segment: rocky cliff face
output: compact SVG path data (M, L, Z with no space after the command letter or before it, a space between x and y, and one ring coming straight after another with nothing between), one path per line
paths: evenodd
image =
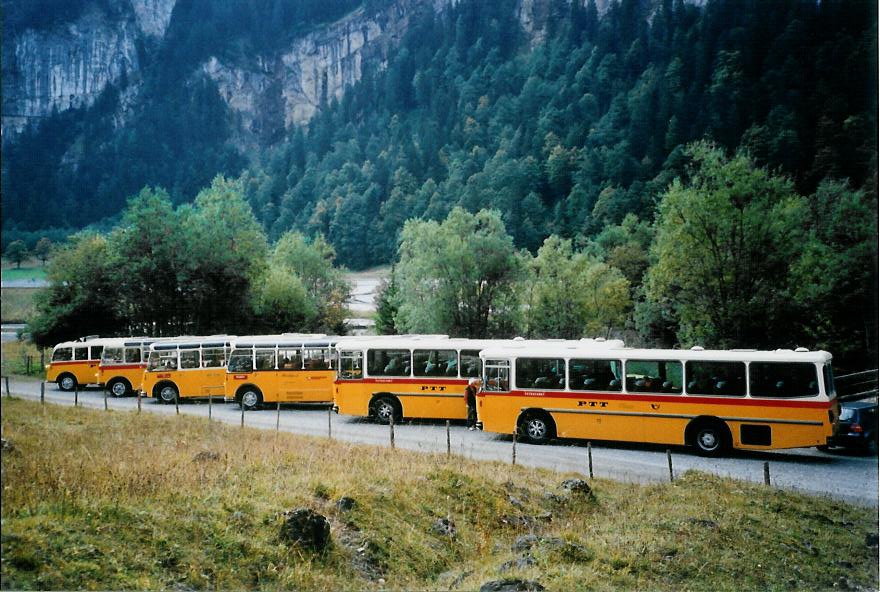
M193 76L205 75L215 82L225 103L240 117L239 144L270 142L291 125L308 123L323 103L342 97L346 89L361 79L366 62L381 70L387 63L389 52L401 41L413 16L422 11L438 11L458 0L390 0L377 8L361 8L335 22L321 26L294 41L277 55L242 58L233 61L212 55L193 72ZM138 48L156 49L165 35L177 0L125 0L112 14L91 5L73 22L57 24L43 30L28 29L3 36L3 70L2 135L6 142L25 127L53 113L92 105L107 85L126 77L128 84L114 121L119 125L126 121L126 112L137 106L137 83L143 64ZM534 44L540 43L545 35L550 5L544 0L517 0L516 9L521 25ZM599 12L606 10L608 0L598 0Z
M396 0L371 13L362 8L333 23L322 26L295 41L279 55L271 59L257 58L247 63L225 63L214 56L202 65L201 71L215 81L224 100L241 117L243 134L265 139L274 137L281 129L308 122L323 104L342 97L346 89L361 79L365 62L378 69L385 68L389 52L403 37L412 16L422 10L436 10L448 3L441 0Z
M2 69L3 87L2 112L2 133L4 140L22 130L25 126L53 113L91 105L106 87L124 75L136 77L141 67L137 46L145 37L161 38L168 24L175 0L130 0L130 4L121 6L115 14L110 15L94 6L87 7L74 22L57 24L45 29L29 29L11 34L4 30Z

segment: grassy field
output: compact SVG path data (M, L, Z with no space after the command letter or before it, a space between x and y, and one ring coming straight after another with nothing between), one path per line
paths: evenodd
M16 341L11 341L2 344L2 375L21 375L19 376L29 375L35 377L45 378L45 367L40 365L40 350L30 342ZM51 349L44 350L44 364L48 362L51 357ZM31 369L30 373L27 372L27 356L31 356Z
M571 493L560 486L567 475L506 465L357 445L208 423L198 418L74 409L3 399L2 430L14 448L2 453L2 589L171 589L475 590L487 581L515 577L538 581L549 590L790 590L877 587L877 548L866 545L866 538L877 532L877 511L689 472L672 484L641 486L596 479L591 494ZM319 554L283 542L279 535L285 511L308 507L330 519L332 544ZM433 525L444 518L455 524L454 538L435 531ZM355 501L347 512L336 504L343 495Z
M42 289L36 288L2 288L0 291L0 317L4 323L20 323L25 322L32 316L35 311L34 297Z
M46 278L45 267L37 260L32 260L23 262L22 267L18 269L14 264L4 260L0 274L3 280L42 280Z

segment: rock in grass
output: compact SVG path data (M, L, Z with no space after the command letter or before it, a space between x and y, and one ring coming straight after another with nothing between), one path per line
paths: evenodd
M285 520L280 533L281 539L307 549L320 551L327 547L330 541L330 525L325 517L307 508L299 508L286 514Z
M484 583L479 590L481 592L541 592L546 589L539 583L534 581L508 578L509 579L495 580Z
M581 479L567 479L561 483L563 488L572 492L586 496L591 494L591 487L587 482Z
M532 555L527 553L516 559L508 561L502 564L499 569L501 573L515 569L524 569L536 565L537 562Z
M512 547L513 552L524 552L530 550L539 540L536 535L529 534L517 537Z
M356 501L352 498L347 496L343 496L337 500L336 505L337 509L342 512L346 512L351 510L357 505Z
M449 519L445 518L440 518L434 522L430 530L435 534L448 537L454 539L456 536L456 530L455 523Z

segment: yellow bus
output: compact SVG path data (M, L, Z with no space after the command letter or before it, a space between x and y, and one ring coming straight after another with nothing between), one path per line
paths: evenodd
M101 339L95 336L89 336L76 341L63 342L56 345L53 349L50 363L46 365L46 382L55 382L62 391L72 391L80 385L96 384L98 381L96 375L105 345L110 339Z
M700 455L717 455L730 448L760 450L806 447L825 445L834 432L839 412L831 368L831 355L825 351L789 350L764 351L744 350L710 351L697 347L690 350L614 349L599 350L548 343L541 347L521 348L507 345L481 351L484 368L483 386L478 396L478 427L489 432L510 434L515 430L531 443L543 443L555 437L693 446Z
M146 367L148 351L151 344L162 341L167 341L169 338L126 337L105 340L105 346L98 366L96 382L108 389L113 396L120 397L134 394L140 389L144 371Z
M232 337L222 335L206 337L183 337L151 344L149 350L147 364L140 388L145 396L155 398L162 403L172 403L183 398L223 397L225 384L227 362L231 349Z
M238 404L246 410L256 410L265 403L332 403L335 371L333 360L333 346L337 338L314 334L310 335L285 334L281 335L240 337L234 340L225 377L225 399Z
M368 338L360 337L340 339L336 346L339 370L334 389L335 409L341 414L369 417L383 423L404 418L467 419L467 406L464 394L469 383L479 381L482 371L479 353L482 349L504 343L517 343L524 346L535 342L519 339L507 341L448 338L444 336L383 336ZM564 343L593 343L601 347L618 347L623 345L622 341L586 340L582 342L560 341Z

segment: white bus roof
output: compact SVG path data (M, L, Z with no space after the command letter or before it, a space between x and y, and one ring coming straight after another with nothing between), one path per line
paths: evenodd
M528 340L520 338L510 339L484 339L450 338L446 336L424 335L392 335L388 336L364 336L340 338L336 345L336 350L355 349L393 349L397 348L418 349L435 349L482 350L506 345L517 348L528 348L538 345L549 344L585 348L620 348L624 346L624 342L620 340L585 339L579 340Z
M706 350L701 348L685 349L654 349L615 347L600 349L593 347L581 347L546 342L530 344L525 346L504 344L483 350L479 356L484 359L490 359L516 357L561 358L597 357L610 359L677 360L750 361L761 360L765 361L826 363L832 359L831 354L825 351L811 351L801 348L797 350L783 349L764 351L738 349L726 350Z
M122 346L129 342L137 341L137 343L150 342L156 341L158 338L140 337L114 337L110 338L90 338L83 340L69 341L58 343L53 347L53 351L59 348L64 347L103 346L107 347L118 346Z
M339 338L336 336L329 336L325 334L303 334L288 333L276 335L262 335L240 336L233 339L232 344L233 348L276 347L329 346L336 342Z
M229 346L235 338L235 336L227 335L213 335L209 336L183 336L157 341L150 344L150 351L185 349L201 347L220 347Z

